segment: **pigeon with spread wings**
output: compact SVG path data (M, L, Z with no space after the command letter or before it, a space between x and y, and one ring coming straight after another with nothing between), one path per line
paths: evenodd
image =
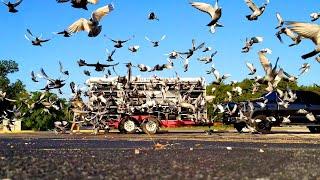
M99 25L102 18L107 15L114 10L114 6L111 4L109 4L100 8L99 8L93 12L90 19L81 18L73 23L73 24L69 26L68 31L71 34L83 31L85 31L87 32L89 37L95 37L99 35L102 29L102 25Z
M211 63L213 61L213 57L217 54L217 51L213 52L210 56L205 56L201 58L198 58L199 61L204 62L205 62L205 64Z
M192 42L192 48L187 51L189 52L181 52L177 54L186 55L188 56L185 58L189 59L194 53L196 51L204 47L205 43L201 43L200 45L196 47L195 43L195 39L193 39Z
M9 2L11 1L7 2L6 2L2 0L2 3L6 5L8 7L8 11L11 13L15 13L19 11L15 8L22 2L22 0L18 0L14 3Z
M215 6L213 6L209 4L201 2L190 2L191 5L195 8L210 15L211 19L211 22L206 26L210 26L210 29L213 34L215 32L215 27L222 27L224 26L218 23L218 22L221 17L222 13L222 8L218 6L218 0L216 0Z
M320 13L311 13L310 15L312 23L313 22L319 19L320 17Z
M86 10L88 10L87 5L90 4L96 4L100 1L98 0L71 0L72 7L76 8L80 8ZM58 4L59 3L63 3L71 1L69 0L56 0Z
M37 79L37 77L34 72L33 70L31 73L31 78L33 82L39 82Z
M263 41L263 37L255 36L257 37L253 37L249 39L246 39L246 41L244 47L243 47L241 52L244 53L248 53L254 44L261 43Z
M62 61L59 61L60 73L64 75L69 76L69 71L68 70L64 70L64 68L61 62Z
M120 63L118 63L111 65L106 64L102 64L98 62L94 64L90 64L85 62L85 60L80 60L79 59L78 64L80 67L82 66L95 67L95 70L98 72L100 72L105 70L105 68L116 66Z
M122 48L124 43L125 43L134 38L134 36L132 36L132 37L126 40L119 40L121 39L115 40L116 39L107 38L110 40L114 43L114 47L117 48Z
M246 17L249 21L258 20L258 17L262 15L263 14L265 10L267 5L269 4L269 0L265 0L267 1L260 7L256 6L256 4L251 0L244 0L246 4L250 9L252 12L252 14L246 16Z
M297 22L288 22L289 27L288 28L299 35L300 36L307 39L310 39L316 46L314 50L304 55L302 55L302 59L306 59L312 57L316 55L320 52L320 26L316 24L307 23Z
M298 35L293 32L293 31L286 27L283 27L285 28L281 28L276 34L277 39L278 38L281 43L283 43L283 41L281 35L282 34L284 34L290 38L291 38L291 40L295 43L290 44L289 46L291 47L297 45L301 42L301 36Z
M154 41L150 40L146 35L145 39L153 44L153 47L158 47L160 42L161 41L165 39L166 37L166 35L163 35L161 39L158 41Z
M280 28L284 25L284 21L281 15L279 14L281 13L276 13L276 15L278 22L278 26L274 29L279 29Z
M248 68L250 71L251 72L247 75L254 75L255 74L257 70L252 63L246 62L247 69Z
M108 54L107 55L107 61L110 62L114 61L113 56L116 51L116 50L115 48L112 52L111 50L111 54L107 48L106 50Z
M41 70L40 70L42 78L46 79L48 81L45 87L40 90L44 90L48 91L52 89L59 89L57 90L61 91L60 89L65 85L65 81L69 78L63 80L61 79L53 79L48 76L43 69L42 67Z
M42 38L42 34L40 37L35 37L29 29L27 29L27 34L25 34L25 38L29 41L31 41L32 45L35 46L42 46L42 43L47 42L51 39L40 39ZM33 38L33 40L30 39ZM30 37L32 38L29 38Z

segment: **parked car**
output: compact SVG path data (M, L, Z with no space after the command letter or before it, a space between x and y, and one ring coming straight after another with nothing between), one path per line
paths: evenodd
M226 111L223 115L223 122L226 124L233 124L236 129L240 132L248 125L255 128L256 131L264 133L267 133L271 131L272 126L279 126L284 123L292 125L306 125L311 133L320 133L320 96L319 92L305 91L296 91L291 93L291 96L294 96L288 104L283 103L283 98L280 98L278 92L274 91L263 96L262 97L252 101L242 102L237 103L231 102L224 105L228 109L232 109L237 105L236 111L230 114L230 111ZM314 120L310 120L310 117L314 117Z

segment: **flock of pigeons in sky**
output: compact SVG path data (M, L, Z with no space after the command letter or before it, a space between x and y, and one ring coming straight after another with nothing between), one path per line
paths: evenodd
M293 42L288 46L294 46L299 44L302 40L307 39L311 40L315 45L315 49L301 56L305 59L313 57L320 53L320 26L316 24L290 21L286 21L281 17L280 13L276 13L275 16L279 22L276 26L276 31L275 36L283 43L283 34L290 38ZM102 30L102 26L101 22L104 17L116 10L114 4L108 4L93 11L90 17L86 18L81 18L77 20L64 30L55 34L67 37L73 36L80 32L86 32L88 36L94 38L101 34ZM283 68L278 69L278 59L274 67L267 58L267 54L271 54L271 50L267 48L258 51L260 62L265 72L264 77L256 76L252 78L255 82L252 89L253 94L258 91L260 84L268 84L267 91L271 91L276 90L277 86L281 80L295 82L298 78L289 74ZM212 51L212 48L207 46L204 42L198 44L193 38L191 48L184 52L180 52L175 50L167 54L168 58L168 63L160 64L153 66L142 64L133 65L129 63L132 67L138 68L139 71L146 72L161 71L167 69L173 69L174 65L173 61L180 58L184 61L183 66L184 72L188 71L190 58L198 51L207 52ZM202 2L189 2L192 7L211 16L207 25L212 33L215 33L217 27L225 27L219 22L222 15L222 9L216 0L214 5ZM60 90L64 85L69 76L69 72L64 70L60 61L60 74L66 78L50 78L42 68L40 73L31 72L33 82L39 82L38 78L45 79L47 83L43 90L49 90L56 89ZM220 84L231 76L230 74L221 75L218 70L214 67L213 60L218 51L214 51L209 55L198 58L198 61L207 64L212 64L211 68L206 72L215 76L214 84ZM257 6L252 0L243 0L250 10L250 14L243 17L250 21L258 21L260 16L263 16L270 2L266 0L261 6ZM110 64L104 64L99 62L95 63L89 63L81 59L77 62L79 66L94 67L96 71L103 72L107 69L107 77L112 74L110 67L116 74L115 67L120 63ZM99 4L99 0L56 0L57 3L65 4L70 3L73 8L88 10L87 6ZM106 36L114 45L115 49L111 51L107 50L107 56L106 63L114 61L113 56L118 50L124 47L127 42L134 38L134 35L125 40L113 39ZM42 38L42 35L38 36L34 35L29 28L24 36L35 46L41 46L51 39ZM243 53L249 53L252 48L255 44L263 42L263 37L253 37L247 38L241 51ZM18 5L23 5L22 0L18 0L14 3L1 1L7 6L10 13L18 13ZM158 47L161 41L165 39L165 34L158 40L152 40L147 37L144 38L151 43L152 47ZM246 65L248 67L250 76L254 76L257 70L252 63L247 62ZM309 71L310 67L310 63L304 63L301 67L299 76ZM155 12L150 12L147 17L148 20L158 22L159 18ZM135 53L139 51L140 45L133 45L128 47L129 52ZM320 18L320 13L311 13L311 22L313 22ZM91 72L88 70L84 70L85 75L90 76ZM241 87L234 87L240 95ZM320 56L315 58L320 64Z

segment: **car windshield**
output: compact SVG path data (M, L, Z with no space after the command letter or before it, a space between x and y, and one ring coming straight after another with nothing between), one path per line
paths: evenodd
M298 96L297 102L305 103L310 104L320 104L320 95L314 92L310 91L298 91L296 92L297 94L297 98Z
M277 100L277 96L278 98L277 92L270 92L272 93L267 93L262 96L263 97L265 98L263 99L268 99L268 102L276 102Z

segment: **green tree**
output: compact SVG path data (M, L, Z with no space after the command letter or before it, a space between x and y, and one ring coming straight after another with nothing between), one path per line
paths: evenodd
M40 96L44 93L38 92L34 92L27 98L29 99L25 99L23 103L25 104L21 109L22 113L25 114L22 124L23 125L23 129L29 129L41 131L52 129L53 129L55 120L56 121L61 121L63 120L70 121L70 117L68 111L68 104L66 100L60 98L55 94L48 92L47 91L43 99L44 100L40 100ZM46 102L54 102L54 107L53 106L49 107L45 107L44 103L48 103ZM58 107L59 109L54 108Z
M246 101L255 99L260 97L264 94L267 93L265 89L268 86L263 84L259 87L259 91L254 94L252 94L252 84L254 84L254 81L249 79L244 79L244 80L235 84L234 87L238 86L242 88L244 92L240 96L236 93L232 91L232 86L228 84L215 85L211 84L207 86L206 91L207 91L207 95L212 96L216 96L216 97L211 104L210 102L207 106L208 117L211 119L219 114L213 112L213 104L219 104L228 102L228 98L227 91L231 92L232 94L232 101L235 102ZM278 89L284 90L288 88L288 87L293 90L299 90L312 91L320 94L320 89L319 87L315 85L309 86L298 86L298 84L293 82L289 82L281 81L278 85ZM214 93L213 94L211 90L214 86L216 89ZM215 118L218 119L220 118Z
M22 93L26 92L25 89L25 87L21 81L19 80L13 83L10 83L10 81L8 77L7 77L9 74L17 72L19 70L18 65L15 61L11 60L0 60L0 91L5 92L6 92L6 98L12 99L16 99L20 97L20 93ZM0 102L0 108L2 111L0 111L0 116L3 114L3 110L10 109L17 103L15 103L4 100Z

